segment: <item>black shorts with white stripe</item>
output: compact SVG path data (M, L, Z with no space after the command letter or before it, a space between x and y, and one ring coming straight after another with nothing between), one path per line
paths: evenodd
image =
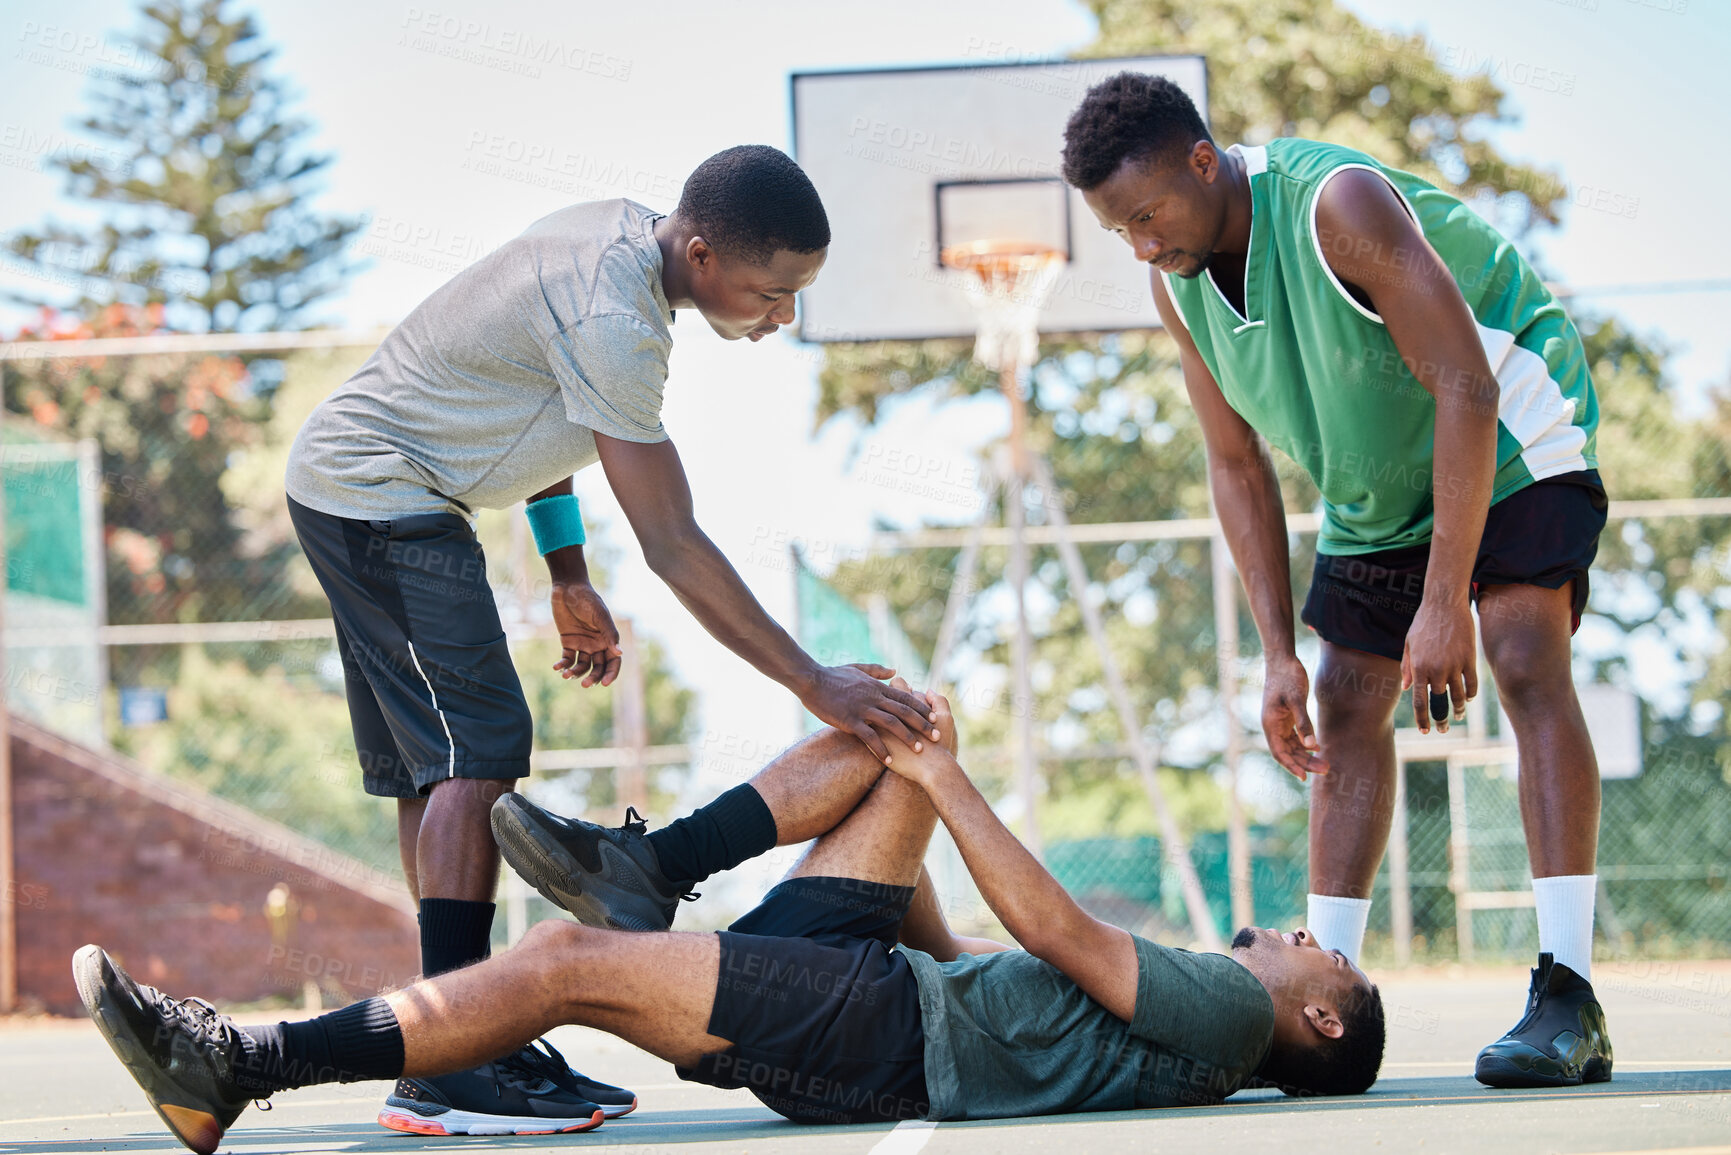
M300 543L332 607L355 741L367 793L384 797L415 798L444 778L515 779L529 773L531 719L487 578L485 557L468 521L452 513L415 515L386 521L346 519L310 509L290 498L287 506Z

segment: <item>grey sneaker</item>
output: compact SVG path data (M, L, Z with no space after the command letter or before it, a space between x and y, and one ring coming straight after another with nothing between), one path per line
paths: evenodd
M490 823L504 859L547 900L572 914L583 925L631 931L664 931L670 928L680 900L698 897L687 892L689 883L667 880L647 839L646 822L630 807L625 824L615 829L552 814L517 793L507 793L493 804Z

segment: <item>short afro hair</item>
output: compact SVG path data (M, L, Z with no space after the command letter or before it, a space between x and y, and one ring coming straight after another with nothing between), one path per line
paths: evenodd
M755 266L767 264L779 250L808 254L827 248L831 236L826 213L814 185L795 161L780 150L765 145L741 145L717 153L694 169L683 188L675 214L694 232L724 254L738 257Z
M1356 990L1339 1008L1344 1033L1337 1039L1326 1038L1302 1051L1281 1056L1279 1062L1266 1062L1256 1076L1259 1083L1276 1086L1289 1096L1360 1094L1375 1083L1386 1046L1386 1021L1380 990L1373 984L1368 991Z
M1067 122L1062 160L1062 174L1068 183L1083 191L1094 189L1111 177L1125 161L1169 160L1186 155L1197 140L1213 140L1190 97L1176 84L1164 77L1127 71L1116 74L1091 88Z

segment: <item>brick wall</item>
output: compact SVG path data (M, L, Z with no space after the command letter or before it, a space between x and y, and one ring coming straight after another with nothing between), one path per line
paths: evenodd
M70 955L87 941L103 945L135 977L176 995L199 995L221 1003L288 995L298 1004L308 979L317 984L327 1002L335 1003L404 984L418 971L418 943L412 906L399 875L373 869L242 809L149 771L114 754L74 744L15 716L11 720L15 850L14 884L20 1004L62 1014L83 1014L70 975Z

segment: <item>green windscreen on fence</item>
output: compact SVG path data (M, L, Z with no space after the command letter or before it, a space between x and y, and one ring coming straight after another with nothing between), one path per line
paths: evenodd
M0 426L0 492L4 499L6 568L4 615L6 705L77 741L101 745L105 669L97 639L100 617L100 488L95 475L95 447L41 439L8 424Z
M828 666L860 662L875 663L893 668L913 686L924 687L926 680L925 663L883 600L866 609L856 605L812 570L796 553L793 557L796 586L796 612L795 635L802 647L816 660ZM820 724L810 714L804 715L808 733Z
M0 474L4 480L7 590L83 607L90 605L90 580L85 568L84 526L77 451L75 446L26 440L22 435L7 430L3 439L4 459Z

